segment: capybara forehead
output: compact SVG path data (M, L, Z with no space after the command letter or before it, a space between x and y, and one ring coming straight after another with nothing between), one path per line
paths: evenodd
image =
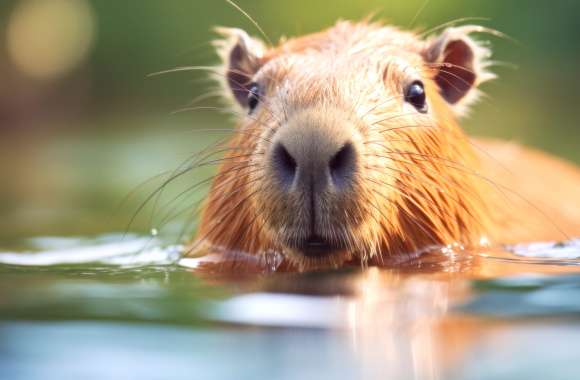
M303 82L305 86L316 87L314 82L309 86L309 82L319 81L328 85L338 84L331 81L342 79L345 85L354 85L363 81L370 82L383 79L385 70L390 67L394 73L402 76L413 75L421 68L422 59L421 52L425 44L413 34L390 27L381 27L373 25L357 26L339 23L338 25L326 32L288 40L282 40L278 46L267 52L262 69L264 79L279 80L292 80Z
M260 70L253 79L263 87L271 107L278 99L284 102L286 107L328 103L338 107L350 108L362 98L367 102L401 94L405 86L414 81L428 79L430 74L419 54L405 50L398 46L385 46L379 51L371 49L361 50L336 49L329 52L318 50L307 50L296 52L286 52L271 58Z

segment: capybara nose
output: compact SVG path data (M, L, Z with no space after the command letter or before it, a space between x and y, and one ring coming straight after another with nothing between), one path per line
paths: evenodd
M350 184L353 179L355 168L355 150L354 146L351 142L347 142L333 155L329 162L329 168L330 177L335 188L340 190L344 190L349 187Z
M289 191L299 191L307 193L313 192L318 193L326 191L341 192L347 190L351 184L354 175L356 155L354 146L350 141L330 148L329 141L323 142L316 138L304 139L276 142L271 155L272 164L275 174L284 190Z

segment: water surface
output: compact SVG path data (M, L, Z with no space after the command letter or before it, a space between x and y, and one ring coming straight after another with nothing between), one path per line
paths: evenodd
M545 243L510 247L506 250L477 253L443 249L392 268L357 268L311 273L277 273L271 266L251 275L234 277L199 271L198 262L181 258L182 249L151 236L104 235L92 238L47 237L24 240L16 250L0 252L0 379L53 379L73 378L146 379L150 378L249 379L382 379L571 379L580 376L576 363L580 360L580 274L576 272L580 261L580 241L573 240L564 244Z

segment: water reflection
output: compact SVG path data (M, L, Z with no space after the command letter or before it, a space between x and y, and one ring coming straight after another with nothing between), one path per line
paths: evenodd
M363 362L368 378L408 378L431 379L439 378L456 346L449 350L448 342L458 337L458 329L446 327L445 317L454 303L458 302L468 290L466 282L450 282L444 279L416 278L400 273L372 268L359 276L357 297L350 310L350 333L353 346Z

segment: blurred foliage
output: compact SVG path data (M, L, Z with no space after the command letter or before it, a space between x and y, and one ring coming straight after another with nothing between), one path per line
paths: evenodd
M85 60L65 75L51 81L40 81L28 77L15 66L8 49L8 29L17 9L25 4L52 0L4 0L0 5L0 80L6 85L0 86L0 176L9 179L0 190L0 237L38 232L79 232L120 228L137 206L129 206L113 225L102 223L112 215L118 201L139 183L164 170L172 170L193 151L206 143L207 136L183 134L193 128L232 124L223 115L200 112L173 117L168 113L184 106L193 98L208 91L209 85L205 73L184 72L151 77L147 74L186 65L215 64L216 58L209 43L214 36L210 29L217 25L241 27L255 35L259 32L241 13L222 0L123 1L69 0L86 2L92 11L95 27L94 41ZM512 139L541 148L580 163L577 103L580 99L579 72L580 50L577 45L579 2L572 0L549 2L538 0L522 2L459 0L436 1L338 0L333 1L311 0L282 1L260 0L237 0L238 4L256 19L273 41L284 35L293 36L311 32L330 26L338 19L360 19L370 14L399 26L425 30L446 22L466 17L481 17L486 19L475 21L505 33L515 40L490 38L498 65L495 69L499 79L483 87L487 96L463 124L470 133ZM66 227L55 229L54 215L65 215L65 209L75 211L67 217Z

